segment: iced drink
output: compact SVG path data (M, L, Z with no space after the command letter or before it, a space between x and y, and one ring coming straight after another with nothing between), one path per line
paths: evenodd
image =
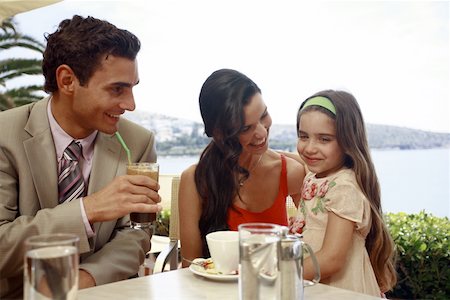
M156 163L133 163L127 165L127 175L142 175L147 176L153 179L158 182L159 174L159 165ZM153 224L151 223L156 220L156 213L143 213L133 212L130 214L131 226L133 228L138 228L149 227Z

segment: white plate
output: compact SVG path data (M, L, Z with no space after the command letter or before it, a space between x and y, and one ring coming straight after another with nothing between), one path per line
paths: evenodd
M313 285L315 284L311 281L309 280L305 280L304 278L304 287L308 287Z
M206 272L205 268L201 266L195 264L191 264L189 267L190 271L197 275L210 279L214 280L223 281L233 281L238 280L239 275L237 274L234 275L216 274ZM308 287L314 285L313 281L308 280L304 280L304 287ZM192 261L198 263L202 263L208 259L201 258L197 258Z
M234 281L238 279L239 275L236 274L232 275L220 274L208 273L205 269L204 267L195 264L191 264L189 267L190 271L197 275L210 279L214 280L223 281ZM201 258L197 258L192 261L195 263L201 263L207 260L202 258Z

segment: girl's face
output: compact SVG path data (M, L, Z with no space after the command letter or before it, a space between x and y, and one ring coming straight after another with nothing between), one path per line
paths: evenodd
M256 93L251 99L248 105L244 106L245 122L244 127L239 136L239 140L243 148L243 151L253 154L263 154L268 148L268 139L269 129L272 123L272 120L268 112L265 104L260 93Z
M338 143L336 137L335 121L325 114L319 111L308 111L301 114L298 131L299 137L297 147L299 154L308 167L311 172L316 173L316 177L325 177L337 171L343 167L344 163L344 153Z

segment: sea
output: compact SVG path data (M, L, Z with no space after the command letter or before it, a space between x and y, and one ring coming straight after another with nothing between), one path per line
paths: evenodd
M371 152L377 174L380 182L382 197L382 207L384 212L394 212L416 213L423 210L426 212L439 217L450 217L450 149L404 150L391 149L387 150L372 149ZM185 169L198 161L198 156L159 156L158 159L161 174L180 174Z

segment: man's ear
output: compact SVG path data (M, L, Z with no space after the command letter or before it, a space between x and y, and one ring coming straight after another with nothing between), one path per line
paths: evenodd
M78 81L71 67L67 65L64 64L59 66L56 70L56 79L58 87L58 91L61 93L66 94L71 94L74 92L75 86Z

